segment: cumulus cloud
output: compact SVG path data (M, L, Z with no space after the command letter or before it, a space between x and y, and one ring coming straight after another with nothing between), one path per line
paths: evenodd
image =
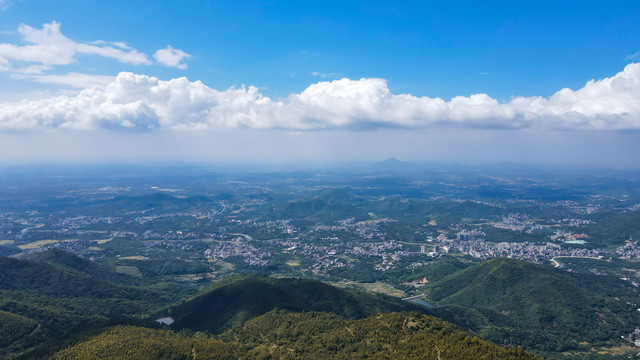
M164 81L148 76L122 72L112 81L83 90L74 96L62 96L34 101L0 104L0 129L64 128L85 129L111 128L132 129L188 129L203 130L236 128L306 130L337 129L368 129L389 127L410 129L447 127L452 128L516 129L617 130L640 129L640 63L628 64L623 71L611 77L587 82L585 86L578 90L562 89L550 97L516 97L504 104L485 94L455 97L447 101L439 98L417 97L410 94L392 94L384 79L368 78L357 80L346 79L318 82L281 101L275 101L265 96L255 87L233 88L221 91L210 88L201 82L180 78Z
M18 31L26 44L20 45L5 43L0 43L0 72L10 72L13 78L45 83L63 85L78 88L84 88L96 85L105 85L116 78L112 76L83 74L73 72L66 74L45 74L56 66L69 65L77 62L79 55L94 55L114 59L122 63L137 65L149 65L153 64L148 55L144 54L122 42L114 42L98 40L83 43L72 40L65 36L61 31L60 23L54 21L43 25L41 29L37 29L25 24L19 26ZM165 66L175 67L186 70L187 66L183 61L191 56L183 51L169 47L158 50L154 55L156 62Z
M59 23L54 21L48 24L44 24L40 30L25 24L19 26L18 31L28 45L17 45L6 43L0 43L0 64L13 62L28 63L35 63L42 66L66 65L76 62L76 56L80 54L97 55L114 59L120 62L138 65L152 63L146 55L130 48L116 47L104 44L78 43L68 38L61 33ZM8 66L3 69L7 72Z
M155 52L153 56L157 62L165 66L169 67L173 67L184 70L187 69L187 65L181 61L192 56L181 50L172 48L169 44L165 49L160 49Z

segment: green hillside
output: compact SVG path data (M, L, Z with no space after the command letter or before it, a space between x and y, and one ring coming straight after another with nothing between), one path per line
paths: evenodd
M352 217L358 220L364 220L370 218L366 211L341 200L331 197L323 196L325 197L318 197L307 200L296 201L290 202L283 206L275 215L276 218L293 218L296 222L305 221L315 223L319 222L330 223Z
M88 214L103 214L105 213L118 214L124 209L131 211L183 211L194 208L198 208L200 205L212 203L212 199L205 197L199 196L187 198L180 198L161 193L130 197L124 196L118 196L111 199L97 201L91 204L73 209L79 213Z
M430 286L427 291L428 298L442 306L434 311L438 316L480 333L486 338L497 343L515 344L540 351L558 352L589 349L594 346L610 346L621 342L620 337L631 333L640 323L640 315L633 304L638 298L637 290L628 283L613 277L570 273L513 259L500 258L481 263L458 272Z
M319 311L335 313L350 319L362 318L378 312L404 311L417 310L418 307L395 298L374 294L347 290L328 285L319 281L304 279L284 279L248 276L234 279L215 286L197 295L170 308L169 313L175 320L174 327L217 333L275 309L283 309L296 312Z
M0 355L20 349L20 345L24 343L31 343L38 340L38 322L32 319L8 312L0 310L0 349L5 349L5 351L0 353Z
M109 273L106 269L70 254L59 251L51 251L31 257L28 261L0 256L0 348L0 359L10 354L62 339L75 333L110 323L126 323L137 322L136 318L151 314L186 295L184 287L172 287L172 291L167 291L158 284L148 284L144 286L125 285L125 281L118 282L108 281L114 279L122 279L125 275Z
M183 333L177 334L167 330L155 330L132 327L117 327L68 348L55 355L57 360L88 359L256 359L437 359L473 360L490 359L536 359L522 350L501 347L473 336L452 325L432 317L417 313L394 313L374 315L360 320L347 320L335 314L314 312L302 313L288 313L280 311L272 311L246 322L244 326L214 338L198 334L190 336Z
M592 239L605 244L611 244L620 245L631 238L640 239L640 211L632 211L619 213L606 211L592 215L595 223L585 226L585 232L589 234Z
M473 265L456 261L442 262L417 274L432 279L425 292L436 308L427 309L388 296L338 288L316 280L251 276L233 276L185 300L185 289L113 273L106 267L57 250L31 255L28 259L0 258L0 358L42 345L49 346L44 351L28 353L26 358L48 358L56 350L82 339L80 343L59 353L59 359L90 358L181 358L195 349L198 358L395 358L399 357L416 358L492 358L487 354L503 354L499 358L532 358L522 352L499 347L470 335L452 325L423 314L427 313L454 323L497 344L516 346L554 357L568 356L623 344L620 336L630 334L640 323L640 314L637 310L638 291L630 283L613 277L573 273L512 259L500 258ZM152 316L162 313L176 320L172 327L181 333L141 328L118 327L89 339L86 334L97 334L103 327L115 324L141 324L153 328Z
M0 266L3 270L0 274L0 289L35 293L39 295L45 295L59 297L92 297L96 298L107 297L111 294L121 292L121 288L114 284L96 277L78 272L31 260L22 260L6 257L0 257ZM137 294L132 294L133 298Z
M64 270L73 273L92 276L104 280L121 284L139 284L138 280L123 274L115 273L111 267L102 264L98 264L65 251L53 248L46 251L29 254L20 259L33 262L47 264L56 268L55 271Z
M77 256L71 253L58 249L53 248L46 251L33 253L26 256L26 259L38 262L45 263L69 270L80 271L87 273L94 273L99 272L100 266L86 259ZM100 272L101 276L104 272Z

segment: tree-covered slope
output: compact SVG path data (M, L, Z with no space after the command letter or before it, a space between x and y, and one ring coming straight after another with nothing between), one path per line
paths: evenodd
M68 253L54 251L34 256L29 261L0 256L0 348L0 358L39 345L63 339L71 334L108 323L128 323L132 317L140 317L151 314L184 296L184 289L177 287L174 292L162 291L157 285L139 286L125 285L125 281L116 283L105 279L120 279L125 275L110 273L105 269Z
M271 215L277 218L294 219L295 222L324 223L329 224L336 221L350 218L354 218L358 220L364 220L369 218L367 211L352 205L350 201L344 199L339 196L333 196L333 194L324 194L310 199L288 202Z
M54 275L60 271L66 271L73 274L82 274L80 275L96 278L102 281L107 281L119 284L134 285L140 285L141 281L128 275L117 273L112 270L115 268L102 264L98 264L69 252L54 248L45 251L28 254L19 259L26 260L32 264L36 263L52 265L55 268Z
M450 324L429 316L417 313L393 313L374 315L360 320L348 320L336 314L314 312L300 313L289 313L275 310L246 322L242 328L237 328L217 337L209 337L198 334L189 337L183 333L178 334L165 330L155 330L133 327L117 327L61 351L54 358L61 360L86 359L267 359L435 359L477 360L486 359L535 359L535 357L518 349L501 347L473 336Z
M342 289L315 280L301 279L284 279L249 276L231 280L208 289L194 297L171 307L169 314L175 319L175 328L189 328L195 330L217 333L274 309L283 309L296 312L319 311L335 313L350 319L362 318L378 312L417 310L416 306L391 297Z
M481 263L458 272L430 286L427 292L428 298L444 307L435 310L439 316L478 332L490 340L500 343L515 344L542 351L564 351L620 342L620 336L630 334L640 323L640 317L633 302L637 302L638 291L628 283L613 277L570 273L513 259L500 258Z
M617 212L607 211L603 211L590 215L594 223L586 225L584 231L593 239L609 245L620 245L631 238L636 239L640 239L640 211Z
M197 209L201 206L206 206L213 203L213 199L204 196L186 197L175 197L167 194L159 193L129 197L127 196L118 196L111 199L104 200L100 200L90 204L80 204L74 211L80 214L92 215L111 214L119 214L124 208L128 211L143 211L150 212L162 211L166 212L175 211L185 211L191 209Z
M37 340L38 334L38 329L39 325L37 321L23 316L0 310L0 349L5 349L5 351L0 351L0 356L9 352L20 349L21 344L33 342Z
M0 266L3 270L0 274L0 289L35 293L39 295L47 295L59 297L106 297L114 293L121 292L121 288L114 284L94 276L61 268L45 263L29 260L22 260L6 257L0 257Z

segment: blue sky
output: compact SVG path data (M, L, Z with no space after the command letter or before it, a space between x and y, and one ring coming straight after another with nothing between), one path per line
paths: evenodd
M293 152L327 161L345 157L334 153L336 148L356 159L373 159L400 155L414 160L547 162L561 157L560 161L637 166L634 145L640 125L640 71L634 64L640 60L640 5L635 1L442 2L324 1L164 2L136 1L116 2L0 0L0 116L0 138L6 145L0 145L0 160L7 162L34 161L121 161L125 159L252 160L258 153L274 160L285 159ZM51 153L40 148L42 137L64 143L79 137L121 144L119 152L104 148L96 141ZM234 146L216 147L207 141L223 134L276 150L266 153L246 144L227 155ZM445 139L474 145L443 155L442 146L429 145ZM587 157L579 150L595 142L601 144L604 154ZM155 145L169 138L179 145L172 155ZM361 151L373 134L386 146ZM560 154L534 155L542 142ZM495 145L496 138L527 139L510 145ZM143 150L134 145L147 141ZM567 87L571 93L557 93ZM8 153L17 147L18 155Z

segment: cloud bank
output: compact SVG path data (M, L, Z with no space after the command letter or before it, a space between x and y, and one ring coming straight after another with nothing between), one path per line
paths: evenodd
M366 78L358 80L344 79L315 83L281 101L275 101L261 94L255 86L235 88L220 91L209 87L199 81L193 82L184 77L165 81L149 76L123 72L106 84L84 89L74 96L60 96L40 100L0 104L0 130L23 130L44 128L98 129L179 130L184 129L201 130L232 129L236 128L306 130L401 128L441 128L520 129L526 128L562 130L640 130L640 63L633 63L612 77L589 81L580 90L562 89L550 97L516 97L505 103L501 103L485 94L455 97L447 101L439 98L419 97L408 94L392 94L384 79Z

